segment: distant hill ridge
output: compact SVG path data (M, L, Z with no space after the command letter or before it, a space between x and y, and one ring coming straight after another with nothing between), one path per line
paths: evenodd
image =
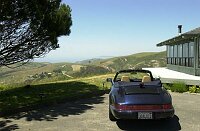
M114 69L114 70L118 70L130 68L136 68L153 67L162 67L166 66L166 52L164 51L162 52L146 52L134 54L126 56L114 57L115 58L104 59L96 60L95 58L94 62L91 58L91 60L84 60L84 64L97 65L98 65Z
M14 69L10 69L6 67L1 67L0 70L0 84L3 83L16 83L38 81L54 81L74 78L75 77L81 77L97 75L115 72L119 70L125 69L129 69L149 67L162 67L166 66L166 53L165 51L163 52L146 52L134 54L126 56L123 56L106 59L92 59L81 61L77 63L69 63L65 62L59 63L39 63L33 62Z

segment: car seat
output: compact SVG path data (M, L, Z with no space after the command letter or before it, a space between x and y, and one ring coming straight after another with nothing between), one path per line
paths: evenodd
M122 76L121 81L130 82L130 78L127 76Z
M151 77L149 76L143 76L142 82L151 82Z

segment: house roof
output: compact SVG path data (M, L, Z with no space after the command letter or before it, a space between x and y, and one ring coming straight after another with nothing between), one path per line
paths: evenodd
M197 28L192 30L177 36L162 42L158 43L157 46L171 45L179 43L186 41L190 41L194 40L195 37L200 36L200 27Z

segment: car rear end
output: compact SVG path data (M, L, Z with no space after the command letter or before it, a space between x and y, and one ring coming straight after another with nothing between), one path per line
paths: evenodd
M134 105L118 104L113 105L115 106L110 106L110 107L115 118L120 119L155 119L170 118L174 116L174 109L172 105L172 104L153 105Z
M165 90L160 87L156 86L148 85L141 87L141 85L137 86L137 85L131 85L127 86L124 86L118 96L114 97L116 98L115 102L111 103L110 105L110 109L114 117L118 119L161 119L170 118L174 116L174 109L172 104L172 100L170 94Z

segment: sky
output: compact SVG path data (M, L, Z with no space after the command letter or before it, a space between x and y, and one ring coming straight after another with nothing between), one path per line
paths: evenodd
M63 0L62 2L70 6L72 10L72 18L73 24L71 28L71 34L68 36L63 36L58 38L58 43L60 44L60 48L52 51L43 58L35 59L36 62L74 62L94 58L104 58L129 55L142 52L155 52L164 51L166 47L155 47L158 43L178 35L178 31L177 27L179 24L183 25L183 33L191 30L200 27L200 19L199 15L200 9L200 0Z

